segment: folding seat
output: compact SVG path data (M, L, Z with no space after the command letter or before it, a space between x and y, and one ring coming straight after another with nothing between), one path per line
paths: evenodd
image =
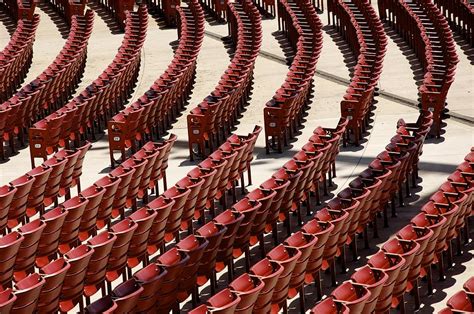
M235 152L238 153L233 162L229 174L226 189L232 192L233 202L237 201L235 187L238 182L240 178L240 165L246 162L247 154L247 144L245 143L233 144L229 142L225 142L218 148L227 154L231 154Z
M110 314L114 313L117 308L117 304L111 299L113 298L109 296L105 296L105 297L98 299L89 305L85 308L85 313L92 314L97 314L101 313L106 314Z
M208 157L219 160L223 159L227 161L227 163L222 172L220 176L217 187L217 193L215 197L216 200L220 200L223 208L227 208L227 201L225 193L228 185L230 181L230 173L234 164L234 162L239 154L240 153L236 151L230 152L226 152L217 150Z
M66 274L60 297L60 312L67 312L73 309L78 303L81 311L83 306L82 298L84 285L84 281L89 262L94 252L94 249L85 245L81 245L64 254L64 258L70 265L70 267Z
M296 265L302 254L300 250L292 247L288 247L281 244L269 252L267 256L270 260L278 263L284 267L283 271L280 275L276 284L274 292L272 296L272 309L276 310L282 308L285 313L287 310L287 303L286 301L288 294L290 282Z
M174 238L179 239L179 232L181 225L181 221L184 208L186 204L187 199L191 192L191 190L187 188L183 189L173 186L165 191L162 196L171 199L175 201L167 220L165 237L165 241L168 242L172 241Z
M229 289L241 299L235 310L235 313L251 313L261 292L264 288L265 284L262 279L256 276L245 273L229 283Z
M302 253L296 264L290 281L289 286L288 298L290 299L294 297L299 293L300 299L300 304L301 308L305 308L304 295L304 288L307 266L310 260L311 255L314 247L317 244L318 238L311 234L300 232L295 233L284 241L285 246L297 249Z
M17 282L13 286L13 291L17 298L13 305L12 310L11 308L12 313L31 313L35 312L37 308L38 300L41 291L46 282L40 275L36 273L32 273L23 279Z
M447 304L449 308L456 312L462 312L467 313L474 312L474 297L465 292L466 291L461 290L456 293L448 299Z
M393 298L392 301L392 307L396 307L400 304L400 307L404 307L404 297L405 291L407 287L407 282L410 269L414 266L413 263L416 255L420 248L420 244L412 240L405 240L394 238L385 243L382 248L382 250L390 254L395 255L399 255L405 259L405 264L402 266L397 278L397 280L392 293Z
M320 221L316 219L312 219L302 226L302 231L305 233L310 234L317 238L317 241L313 247L309 260L306 266L306 272L305 281L307 284L315 282L319 300L322 296L322 290L320 276L320 270L322 266L323 262L323 255L326 243L328 239L335 227L333 223L324 221Z
M67 163L63 172L60 184L60 189L59 196L66 196L66 199L70 198L70 189L73 183L73 175L74 169L76 165L81 154L81 150L72 150L62 149L53 156L59 159L67 158Z
M164 160L167 156L171 148L172 144L167 142L162 143L152 142L147 142L141 149L145 151L150 153L159 152L154 162L152 170L150 176L150 188L154 188L158 189L158 181L162 176L162 168ZM156 194L158 194L158 190L155 190Z
M244 198L232 206L232 210L240 213L244 215L244 218L240 224L233 246L233 257L236 258L240 257L244 252L245 254L246 270L250 269L250 254L249 250L250 244L251 229L253 225L253 222L258 212L262 205L259 201L249 199L245 197Z
M82 217L79 229L79 238L82 242L91 236L96 234L97 228L97 219L99 208L101 204L103 197L107 191L105 188L98 186L93 185L81 191L79 195L88 201Z
M210 189L213 184L213 181L218 171L217 169L210 169L198 167L194 167L189 173L188 171L187 177L193 182L204 181L200 188L195 205L194 216L195 219L199 219L200 221L205 222L205 210L207 206L207 203Z
M67 210L67 215L64 222L59 241L59 252L63 254L68 251L77 244L78 240L79 231L80 225L84 211L88 203L88 200L80 196L76 196L66 201L59 206Z
M56 157L52 157L44 162L43 165L48 166L52 168L52 172L51 172L46 185L44 199L44 205L48 206L54 203L57 207L57 199L59 194L61 178L63 172L67 162L67 159L57 159Z
M192 234L187 237L176 244L176 248L180 251L186 253L189 259L183 269L179 281L177 298L180 303L187 299L189 295L192 295L193 305L198 301L197 279L198 273L198 269L203 258L205 250L209 244L209 241L205 238L200 236L196 236Z
M425 251L434 233L433 231L427 228L419 228L411 224L407 225L398 232L397 233L397 238L405 240L409 240L417 242L420 246L412 262L412 265L408 274L407 283L407 287L406 291L409 292L414 289L415 300L416 304L416 308L419 308L420 302L419 298L418 285L418 279L420 276L420 272L422 265L422 261L426 251Z
M286 191L288 187L291 183L290 181L285 181L273 178L269 178L260 185L260 189L267 192L267 193L271 191L276 192L276 193L272 200L266 219L266 226L265 231L268 232L272 231L275 245L279 244L278 243L278 233L277 224L279 217L280 206L285 196Z
M322 270L330 269L331 275L332 285L335 286L336 285L335 276L335 260L338 248L338 240L344 225L347 224L347 218L349 217L349 213L345 211L335 211L328 208L323 208L317 212L314 216L317 220L322 221L330 222L335 226L331 233L325 245L323 255L323 263L321 267Z
M147 160L145 159L139 160L134 158L130 158L126 160L120 165L125 169L129 168L131 169L135 169L134 173L128 187L127 194L126 207L132 208L132 210L137 210L136 200L140 186L141 177L147 165ZM124 213L121 213L122 218L123 217Z
M129 271L136 266L141 262L143 262L145 267L148 264L147 247L149 235L154 221L158 214L158 212L148 208L144 207L129 215L127 219L133 220L138 226L134 233L132 238L130 242L130 246L128 250L128 257L127 264Z
M5 185L1 187L0 188L0 232L1 234L5 234L5 230L7 226L7 223L9 210L12 204L12 202L17 191L17 190L18 189L11 185Z
M138 281L132 278L120 284L112 291L113 299L117 305L116 312L127 313L135 313L137 304L141 294L144 290L144 288L140 286Z
M263 256L265 255L264 242L264 233L266 225L266 219L269 212L270 207L272 204L273 199L276 195L275 191L260 188L256 188L256 189L248 193L246 196L249 200L254 201L258 201L261 205L252 223L251 236L250 240L250 244L253 245L258 241L259 243L262 255Z
M219 272L223 270L227 265L228 269L228 273L229 281L232 281L234 273L233 252L233 247L237 233L241 224L245 217L244 215L239 212L228 209L217 216L213 220L213 222L219 225L224 226L228 229L227 230L224 235L218 250L218 253L216 259L216 271Z
M96 221L97 229L101 229L105 226L110 224L113 204L115 195L119 187L121 182L121 178L109 176L105 176L95 182L94 185L98 190L105 189L106 192L102 195L101 201L98 210L97 217Z
M21 233L14 231L3 236L0 240L0 258L2 259L0 265L0 281L3 286L12 286L8 284L10 284L13 277L13 273L16 259L18 253L22 242L24 241L24 237Z
M195 206L201 189L205 181L202 179L192 180L188 177L185 177L176 183L176 189L183 191L189 190L190 191L187 197L186 203L184 205L182 214L181 219L181 230L187 230L190 235L193 231L193 224L192 220L194 216L195 212Z
M380 269L371 268L370 266L366 265L357 270L351 277L351 281L357 284L365 287L370 293L370 298L366 302L363 313L372 313L375 309L377 302L379 296L385 284L389 278L388 274L384 271Z
M464 283L463 288L467 293L474 293L474 276L472 277L471 277Z
M160 153L158 150L154 151L147 151L142 149L133 155L133 158L140 160L144 159L147 160L146 167L141 177L139 189L137 197L144 200L142 202L147 203L148 201L148 189L150 186L150 181L153 170L157 159Z
M49 263L51 259L56 256L60 238L61 231L68 212L65 208L61 207L57 207L50 210L43 215L40 219L46 223L46 226L43 230L39 242L37 249L36 256L36 267L42 267Z
M447 250L450 253L451 251L451 241L456 234L455 226L457 219L457 215L459 211L459 207L455 205L451 205L446 203L440 202L434 202L430 199L420 210L430 216L442 216L446 218L446 222L442 225L441 229L435 249L437 262L439 263L439 271L440 278L444 278L444 263L443 252ZM451 254L448 253L448 258L450 258Z
M201 260L199 264L198 273L197 284L200 286L204 285L210 278L211 282L211 292L214 293L217 286L216 272L215 268L217 255L219 251L219 247L222 241L227 230L225 225L218 224L211 221L202 227L197 230L196 233L205 238L209 242L206 248L205 248L203 256L206 256L205 260Z
M51 173L53 169L47 166L39 166L27 172L27 176L28 175L35 178L33 185L30 192L28 196L27 207L27 217L32 217L38 212L43 213L44 206L43 204L45 193L46 186Z
M149 265L136 272L133 276L135 279L143 289L143 290L137 303L136 308L137 312L146 312L151 310L154 306L157 300L157 296L158 292L167 273L167 271L162 267L153 263Z
M16 189L16 193L15 193L11 202L10 208L8 212L8 220L7 227L10 229L18 225L19 223L24 221L26 214L26 210L28 197L31 191L35 178L27 174L26 174L14 180L9 184Z
M227 169L229 163L226 159L220 158L217 159L209 157L204 160L198 165L200 169L209 170L207 169L212 169L216 170L216 174L215 174L211 185L209 189L207 201L206 208L210 209L212 217L216 216L215 215L214 204L214 200L216 197L218 192L218 188L224 169Z
M20 227L18 231L24 238L20 246L16 259L14 269L14 276L16 282L24 278L29 273L33 272L34 268L36 255L39 243L42 233L46 226L45 222L39 219L37 219L27 224Z
M290 185L288 187L286 191L286 195L281 204L280 209L279 220L284 222L286 226L288 235L292 234L291 233L291 226L289 218L289 213L293 205L293 199L295 195L296 189L302 176L303 172L296 167L292 168L281 168L271 176L277 180L290 181Z
M105 278L111 251L116 240L117 236L112 233L107 231L103 231L96 236L87 241L88 246L94 249L94 251L89 262L85 278L84 289L83 293L86 298L87 303L90 303L90 297L94 295L100 287L104 293L105 288Z
M153 309L160 312L168 312L172 309L175 310L177 306L177 293L181 275L190 258L184 251L180 251L176 248L172 248L163 254L159 256L153 262L157 263L158 266L163 267L166 271L166 275L164 275L161 287L156 295L157 302Z
M175 203L175 200L162 196L160 196L151 202L147 204L147 208L149 208L157 212L157 216L156 216L151 229L148 239L148 247L147 249L148 255L152 255L159 249L163 247L162 253L164 253L164 246L165 230L168 218L169 215Z
M38 307L37 309L39 313L50 313L59 311L59 301L61 292L65 277L67 273L70 268L70 264L62 257L53 261L41 268L39 273L45 281L45 285L42 287L38 302Z
M311 309L311 314L325 313L328 314L349 314L350 312L349 308L342 302L336 300L331 296L330 296L319 302L316 306Z
M166 171L168 167L168 163L169 155L177 139L177 137L175 134L171 133L169 137L165 142L165 143L170 145L166 145L166 152L163 158L162 164L161 167L161 174L159 178L163 180L163 184L165 191L167 188L167 180Z
M361 313L364 308L369 300L371 296L370 292L365 286L350 282L351 281L346 281L340 285L332 291L331 295L335 300L345 304L350 312Z
M78 193L82 191L81 190L80 178L82 174L82 169L85 156L87 152L90 148L92 144L90 142L86 141L86 143L82 146L75 149L79 151L80 151L77 161L74 167L74 170L72 176L72 187L77 186Z
M1 291L0 292L0 311L3 313L10 313L13 306L17 298L17 297L14 293L14 291L10 288L8 288Z
M138 224L132 220L126 219L115 223L110 229L111 233L117 237L113 245L112 250L109 257L109 261L107 267L106 278L108 286L108 291L111 291L110 287L112 282L116 280L121 274L125 276L124 270L125 270L127 263L127 255L134 233L138 229Z
M124 210L126 206L127 196L128 190L131 182L134 176L135 168L129 168L123 167L120 165L110 172L109 176L121 179L113 200L112 210L111 217L114 218L121 216L122 220L124 217Z

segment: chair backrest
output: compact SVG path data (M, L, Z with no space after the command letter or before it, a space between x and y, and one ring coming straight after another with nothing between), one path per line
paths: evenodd
M114 313L118 306L112 298L111 296L105 296L95 301L89 305L85 308L85 312L91 314L110 314Z
M8 288L0 292L0 312L5 313L10 313L15 301L16 301L17 297L11 288Z
M138 281L132 278L118 285L113 291L114 300L117 305L117 311L124 313L133 313L141 294L144 290L144 288L140 286Z
M266 257L251 267L250 274L256 276L264 282L264 286L259 295L255 303L254 311L261 311L266 313L270 310L272 302L271 302L275 287L278 281L280 276L284 272L284 267L277 262L272 261Z
M46 282L38 273L33 273L18 282L13 286L14 293L18 297L14 303L12 310L13 313L32 313L36 311L39 296L42 288Z
M49 257L57 251L59 243L61 231L68 212L65 208L59 207L55 207L44 214L40 219L46 223L46 226L43 231L40 239L38 247L38 251L36 255L36 267L42 267L49 263Z
M8 286L13 278L13 272L17 255L21 245L21 243L25 240L22 234L16 231L14 231L0 238L0 276L0 283L4 286Z
M349 308L343 303L336 300L331 296L328 296L328 297L321 301L316 304L311 310L311 314L318 314L322 313L329 314L349 314L350 312Z
M23 235L24 239L21 244L18 253L15 263L15 280L17 281L25 277L27 273L31 273L34 267L36 255L39 243L42 233L46 226L45 222L39 219L36 219L27 224L22 226L17 230Z
M167 273L166 269L158 264L153 263L149 265L136 272L133 276L143 288L143 290L138 301L137 306L137 312L146 312L152 309L155 305L160 288Z
M51 262L40 269L40 274L45 280L45 284L41 291L39 298L38 305L38 311L42 313L46 312L50 313L59 311L59 301L61 292L66 275L71 265L62 257Z
M223 313L229 314L234 313L241 299L238 295L234 293L228 288L222 290L207 300L206 304L210 309L212 313L220 313L225 314Z
M236 309L236 313L248 313L252 311L255 305L260 293L265 285L262 279L256 276L249 275L248 273L245 273L232 281L229 285L230 290L240 297L240 301Z
M332 291L331 295L334 299L344 303L348 307L351 312L357 313L361 313L370 297L371 293L364 286L353 283L349 281L347 281L342 284Z

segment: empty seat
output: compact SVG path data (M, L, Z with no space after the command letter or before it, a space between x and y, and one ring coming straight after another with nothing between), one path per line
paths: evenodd
M357 313L361 313L365 306L367 302L370 298L371 294L364 286L346 281L332 291L331 296L336 300L340 302L345 304L351 312Z
M40 269L40 275L45 279L45 284L42 289L39 297L38 306L38 312L43 313L48 313L57 312L59 309L59 303L61 292L64 282L67 273L70 268L70 264L63 258L59 258L51 262Z
M122 283L115 287L112 293L113 295L113 299L117 305L116 311L122 313L132 313L136 312L136 306L142 292L145 289L138 284L140 283L133 278Z
M238 296L240 297L240 301L237 306L234 313L251 313L255 305L260 293L265 286L263 280L256 276L245 273L229 283L229 289Z
M330 314L349 314L350 312L349 308L343 303L336 300L332 297L330 296L319 302L316 306L311 309L311 314L317 314L321 313Z
M39 297L42 289L46 282L40 275L36 273L32 273L23 279L13 285L13 289L15 294L17 298L13 304L12 313L32 313L36 311Z

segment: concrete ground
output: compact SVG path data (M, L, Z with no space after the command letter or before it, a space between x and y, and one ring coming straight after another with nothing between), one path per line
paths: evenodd
M466 48L462 40L458 40L458 53L461 61L458 65L456 78L448 97L448 107L451 113L457 114L465 120L451 118L447 120L446 132L440 140L429 139L425 145L420 165L420 182L406 206L398 209L399 217L390 219L390 228L381 229L380 238L371 240L371 250L360 250L361 259L348 263L349 273L338 275L338 282L348 279L353 270L366 262L368 256L376 252L376 247L392 236L416 214L421 206L463 159L474 143L472 118L474 120L474 99L473 51ZM337 159L337 177L329 198L343 188L382 150L394 134L397 119L403 118L408 121L416 121L418 111L409 105L417 102L417 86L414 78L418 65L402 41L387 28L389 43L379 87L381 91L369 132L361 146L343 148ZM305 125L291 145L283 154L265 154L264 135L260 136L255 149L255 158L252 165L254 186L246 187L250 190L266 179L304 145L316 126L334 127L340 115L339 105L350 78L349 66L353 60L344 43L331 27L325 26L324 31L324 43L315 78L314 99L307 113ZM284 80L288 69L284 62L284 47L280 46L276 20L264 19L263 24L264 36L261 56L257 58L252 98L236 128L236 133L245 134L253 129L256 124L263 125L263 107ZM196 82L187 110L191 109L213 90L230 59L228 52L219 37L227 35L227 26L207 24L205 37L198 61ZM93 31L89 43L87 65L79 91L95 79L112 60L121 42L123 34L116 31L116 26L110 17L100 6L92 3L90 7L96 11ZM150 16L147 37L144 47L138 84L132 97L132 101L141 95L166 68L173 55L171 43L177 39L176 29L160 28L157 20ZM34 58L26 82L34 78L49 65L64 44L67 33L62 20L48 5L42 4L36 11L41 17L34 46ZM464 249L468 252L460 257L456 257L454 268L448 271L448 280L435 283L435 295L426 297L426 283L422 283L422 313L431 313L443 307L448 297L461 288L465 280L474 273L474 248L472 243ZM178 140L171 154L168 180L171 185L184 176L195 164L188 161L186 118L186 111L175 124L171 132L178 135ZM84 188L109 171L108 142L105 134L93 146L86 156L82 181ZM29 148L24 148L7 162L0 165L0 184L6 184L30 169ZM11 21L0 14L0 46L8 43ZM306 287L307 307L315 304L313 287ZM327 295L332 289L328 283L329 277L324 274L324 291ZM407 312L413 312L413 299L408 296ZM221 289L227 283L225 274L219 274ZM253 249L252 261L257 261L260 257L257 249ZM297 310L298 301L294 300L289 307L292 312ZM204 297L210 293L206 286L200 294ZM237 274L241 274L243 262L239 261ZM273 243L268 236L266 242L268 250ZM319 16L327 26L326 13ZM187 302L181 305L188 311L191 305Z

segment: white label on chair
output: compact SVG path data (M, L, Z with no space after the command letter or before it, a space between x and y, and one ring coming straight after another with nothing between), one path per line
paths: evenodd
M347 116L347 117L348 120L352 120L354 118L351 116Z
M429 107L428 110L430 112L434 112L434 108L433 107Z
M193 134L196 135L198 135L200 133L199 130L193 130Z
M36 144L33 146L37 149L41 148L43 146L40 144Z
M272 122L268 125L271 127L276 127L276 123Z
M120 137L117 136L112 139L116 142L119 142L120 141Z
M173 4L171 6L172 9L175 9L176 6Z

